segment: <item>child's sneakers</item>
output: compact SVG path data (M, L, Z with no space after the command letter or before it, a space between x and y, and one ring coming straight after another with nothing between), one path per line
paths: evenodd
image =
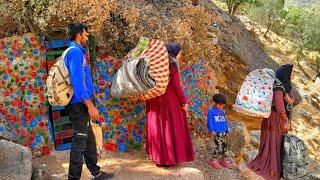
M232 169L232 165L230 161L226 158L225 158L219 163L224 167L230 169Z
M220 164L219 163L216 159L212 159L209 163L210 166L215 169L221 169L223 166Z

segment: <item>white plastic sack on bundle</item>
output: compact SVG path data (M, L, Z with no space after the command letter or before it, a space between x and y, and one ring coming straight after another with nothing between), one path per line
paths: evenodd
M144 93L155 86L155 82L152 77L148 74L149 69L146 65L146 60L143 58L134 58L127 61L125 61L117 72L113 81L111 88L111 94L113 97L120 98L124 98L133 96Z

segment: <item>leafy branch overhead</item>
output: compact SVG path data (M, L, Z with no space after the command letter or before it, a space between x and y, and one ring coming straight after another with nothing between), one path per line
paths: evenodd
M237 11L240 6L247 3L249 4L253 4L258 2L258 0L223 0L227 5L229 14L234 15Z

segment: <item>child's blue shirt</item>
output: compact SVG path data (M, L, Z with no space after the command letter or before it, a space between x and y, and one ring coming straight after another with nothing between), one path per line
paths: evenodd
M210 132L221 133L223 132L228 133L229 131L228 125L227 123L227 119L226 119L224 110L220 110L215 107L212 107L212 108L208 110L207 119L207 125L208 129Z

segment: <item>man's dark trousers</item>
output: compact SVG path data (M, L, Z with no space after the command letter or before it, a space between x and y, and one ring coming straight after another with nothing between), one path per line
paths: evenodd
M89 115L87 107L82 103L77 103L75 104L70 104L66 106L66 111L69 116L70 120L72 123L72 127L74 132L74 136L72 141L72 145L70 153L70 159L69 168L68 179L80 179L82 171L83 159L84 159L87 167L90 171L93 176L97 176L100 172L100 168L97 164L97 153L95 140L89 119Z

